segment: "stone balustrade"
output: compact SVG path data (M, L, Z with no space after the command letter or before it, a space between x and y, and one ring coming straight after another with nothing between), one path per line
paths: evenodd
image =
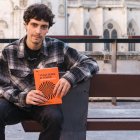
M139 7L140 9L140 0L68 0L68 5L70 6L74 6L75 8L75 5L80 6L96 7L100 6L111 7L109 6L116 7L120 7L127 6L131 8L135 7L137 8Z

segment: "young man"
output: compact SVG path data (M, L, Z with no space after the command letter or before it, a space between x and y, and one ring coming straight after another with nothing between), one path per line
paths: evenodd
M54 16L51 11L48 7L42 4L36 4L28 7L28 8L24 13L25 28L27 31L27 35L21 39L14 42L5 47L2 52L0 56L0 120L0 140L5 140L4 130L6 125L18 123L26 119L33 119L39 122L43 126L44 130L40 133L39 140L59 140L61 131L61 127L63 120L63 115L61 110L58 105L37 106L41 103L45 103L47 101L43 93L39 91L35 90L35 87L33 71L35 69L47 68L52 67L58 67L60 71L68 71L59 81L56 85L54 89L54 94L59 95L61 90L61 98L66 95L69 89L79 83L86 80L94 75L98 70L98 66L95 60L78 53L75 49L70 48L68 45L63 42L56 39L52 39L44 36L48 33L49 28L54 24L53 21Z

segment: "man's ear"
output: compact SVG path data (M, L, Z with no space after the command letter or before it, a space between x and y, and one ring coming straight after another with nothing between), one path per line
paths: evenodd
M25 23L24 26L27 31L27 23Z

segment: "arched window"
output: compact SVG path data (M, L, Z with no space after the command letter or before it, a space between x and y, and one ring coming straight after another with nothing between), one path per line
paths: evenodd
M84 29L84 35L87 35L87 29ZM87 43L85 43L85 51L87 51Z
M92 32L92 31L89 21L88 23L87 21L86 26L84 30L84 35L93 35ZM85 43L85 51L92 51L92 43Z
M111 34L111 37L112 39L116 39L117 37L117 31L114 29Z
M130 22L127 29L127 34L131 36L135 35L135 33L132 23ZM129 43L128 46L128 51L135 51L135 43Z
M87 35L87 29L84 29L84 35Z
M107 24L106 29L105 29L103 34L105 39L113 38L116 39L117 37L117 32L115 28L114 30L114 27L112 23L108 23L110 24ZM111 49L110 45L111 47L110 43L105 43L104 46L104 50L106 51L110 51Z
M116 39L117 37L117 32L114 28L111 33L111 37L112 39ZM116 47L116 52L117 50L117 45Z
M89 33L89 35L92 35L92 30L90 28Z
M110 37L108 29L105 29L104 32L104 38L106 39L110 38L109 35ZM109 43L105 43L104 46L104 50L106 50L110 51L110 44Z

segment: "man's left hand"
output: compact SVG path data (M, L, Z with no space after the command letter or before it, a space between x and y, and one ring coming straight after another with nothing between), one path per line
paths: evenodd
M53 91L54 95L55 93L57 98L61 92L60 98L61 96L61 99L64 95L65 96L71 87L70 83L64 78L61 78L55 86L54 90Z

